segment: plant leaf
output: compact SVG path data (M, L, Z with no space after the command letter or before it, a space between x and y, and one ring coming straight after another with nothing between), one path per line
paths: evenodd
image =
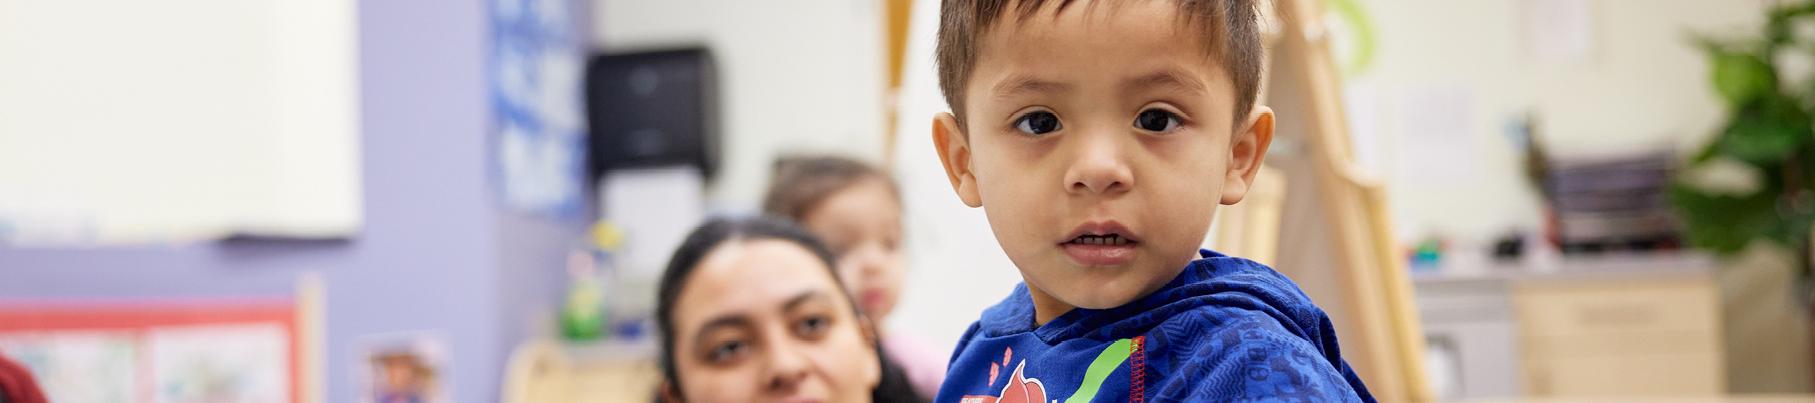
M1680 184L1674 184L1669 190L1669 197L1683 223L1686 237L1690 244L1725 255L1729 255L1740 251L1756 238L1766 237L1773 232L1779 231L1779 221L1774 208L1773 192L1760 192L1745 196L1709 195Z
M1813 136L1809 117L1797 107L1785 100L1773 98L1768 101L1751 103L1742 108L1731 121L1718 142L1723 154L1761 167L1778 164L1785 160Z
M1777 85L1773 68L1761 58L1751 54L1721 51L1716 48L1710 47L1713 52L1713 81L1718 92L1732 105L1745 105L1767 93L1774 91Z

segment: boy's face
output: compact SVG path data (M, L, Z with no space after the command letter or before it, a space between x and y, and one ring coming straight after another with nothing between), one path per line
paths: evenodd
M955 190L967 205L984 208L993 232L1032 290L1040 324L1074 307L1101 309L1123 305L1166 284L1196 255L1217 205L1239 202L1253 177L1272 135L1272 113L1263 106L1236 122L1234 85L1205 49L1201 36L1176 15L1176 5L1167 0L1112 4L1076 2L1055 13L1054 1L1028 18L1004 17L979 38L977 60L965 87L963 128L947 113L935 119L934 140Z

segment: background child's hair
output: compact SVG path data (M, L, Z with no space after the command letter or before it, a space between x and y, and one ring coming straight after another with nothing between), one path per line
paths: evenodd
M1235 91L1234 120L1239 125L1251 110L1258 95L1264 56L1261 41L1257 8L1255 0L1177 0L1181 21L1199 33L1209 55L1216 58L1220 66L1233 82ZM1056 2L1060 10L1072 4L1071 0L943 0L935 54L940 86L944 97L960 123L965 121L963 95L975 64L979 38L1004 16L1023 19L1035 13L1046 3ZM1108 7L1114 7L1116 2L1108 2Z
M779 159L775 162L772 182L763 203L763 209L766 214L800 221L818 204L828 197L850 186L865 180L882 180L899 202L899 189L887 173L871 165L849 158L829 156L790 156Z

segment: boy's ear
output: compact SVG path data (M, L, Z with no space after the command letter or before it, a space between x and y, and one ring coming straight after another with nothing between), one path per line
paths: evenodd
M1274 115L1270 108L1257 104L1241 129L1232 134L1230 145L1230 157L1220 201L1224 205L1232 205L1242 200L1260 169L1274 133Z
M955 192L966 205L972 207L982 207L982 202L976 187L976 180L971 169L971 159L972 155L968 140L961 130L955 116L949 113L939 113L934 117L932 127L933 142L941 161Z

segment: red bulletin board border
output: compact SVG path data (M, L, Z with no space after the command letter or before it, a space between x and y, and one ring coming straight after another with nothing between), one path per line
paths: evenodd
M133 334L142 342L150 331L161 328L206 325L264 324L275 323L284 328L288 338L289 397L291 402L300 402L301 382L300 353L301 333L299 329L295 302L288 298L234 298L224 299L147 300L0 300L0 333L51 333L63 331L109 331ZM140 379L142 392L149 392L148 386Z

